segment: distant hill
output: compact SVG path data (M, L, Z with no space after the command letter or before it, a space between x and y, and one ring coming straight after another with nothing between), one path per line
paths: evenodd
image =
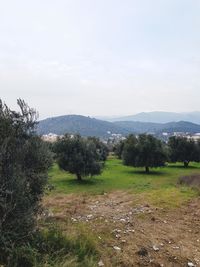
M119 122L114 122L114 124L118 126L128 130L129 132L144 133L151 133L170 132L183 132L196 133L200 132L200 125L189 122L183 121L178 122L162 123L156 123L140 122L126 121L123 121Z
M144 112L129 116L127 116L116 118L117 117L113 118L103 119L113 122L118 121L135 121L144 122L163 123L175 122L184 121L191 122L193 123L200 124L200 112L180 113L168 112L164 112L156 111L154 112Z
M130 133L137 133L135 134L144 133L149 133L174 132L184 132L195 133L200 132L200 125L184 121L177 122L163 123L155 123L131 121L121 121L112 123L107 121L98 120L93 118L77 115L65 115L67 116L62 116L50 118L40 121L38 125L37 130L40 135L51 133L61 135L66 133L75 134L79 134L83 136L95 136L104 138L109 137L111 133L126 135Z
M67 116L62 116L50 118L40 121L38 125L37 130L40 135L51 133L57 134L60 135L67 133L74 134L79 134L83 136L88 136L107 137L110 135L108 132L121 134L125 135L129 132L128 131L112 123L106 121L98 120L93 118L77 115L65 115Z

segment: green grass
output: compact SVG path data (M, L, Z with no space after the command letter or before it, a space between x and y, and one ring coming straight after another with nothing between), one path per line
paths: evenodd
M154 199L154 202L162 201L163 193L169 202L171 197L172 198L171 202L175 204L181 202L182 198L188 199L198 193L190 188L178 187L177 185L177 181L180 176L188 175L192 173L200 173L200 164L195 163L191 163L187 169L183 168L182 164L170 164L169 166L160 168L152 169L150 174L146 174L142 168L136 168L124 166L121 161L115 158L109 158L105 165L103 173L99 176L84 179L81 183L76 180L75 176L61 170L59 168L57 164L54 165L49 173L50 177L50 181L55 187L51 194L56 194L60 193L65 194L74 193L99 194L116 190L128 190L134 193L145 193L147 197ZM178 202L174 201L174 196Z
M146 174L143 169L124 166L121 161L115 158L109 158L105 165L104 170L100 176L85 179L81 182L77 181L75 176L63 171L59 169L58 165L54 164L49 173L50 178L50 182L55 188L49 192L47 197L53 198L59 195L73 194L96 195L114 191L126 191L131 194L132 200L132 205L135 205L144 203L151 204L168 209L176 208L200 193L189 187L185 187L177 185L178 178L195 173L200 173L200 164L195 163L191 163L187 169L180 164L171 164L167 167L152 169L150 174ZM44 259L41 265L33 265L44 267L63 267L67 266L74 267L79 267L83 266L92 267L97 266L97 264L102 247L99 243L99 239L89 230L85 224L81 223L70 228L68 224L67 229L67 239L60 238L60 236L48 235L48 242L43 242L48 244L50 239L52 245L47 249L47 261L44 265ZM56 256L54 261L54 255L51 250L54 249L54 244L58 245L62 248L67 248L67 250L61 250ZM106 237L109 239L107 232ZM145 216L141 214L137 216Z
M41 231L35 234L29 242L23 246L15 247L10 254L8 262L6 266L11 267L55 267L81 267L85 266L89 267L93 267L97 266L97 260L99 256L98 245L97 241L98 239L95 235L88 231L87 227L77 226L76 233L75 231L67 232L67 235L59 225L55 225L51 223L52 224L46 224Z

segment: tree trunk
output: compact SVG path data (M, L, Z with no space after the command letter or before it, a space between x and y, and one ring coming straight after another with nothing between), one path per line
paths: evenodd
M184 167L187 168L189 164L189 161L184 161Z
M149 167L147 165L145 168L146 173L149 173Z
M78 173L79 174L75 174L77 175L77 179L78 181L82 181L82 178L80 174Z

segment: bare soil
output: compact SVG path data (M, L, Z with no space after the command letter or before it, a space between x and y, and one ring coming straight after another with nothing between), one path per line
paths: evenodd
M120 266L127 267L138 266L171 267L188 266L189 262L194 264L194 266L200 266L200 198L193 199L178 208L169 209L150 205L143 199L142 195L135 195L120 191L98 196L68 195L47 197L44 201L44 205L52 212L51 216L59 222L66 223L66 228L69 223L75 226L83 223L90 231L92 231L99 241L100 259L105 266Z

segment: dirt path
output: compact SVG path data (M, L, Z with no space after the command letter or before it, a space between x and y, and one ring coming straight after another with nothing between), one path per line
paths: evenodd
M45 200L45 206L53 211L53 216L56 220L60 221L70 220L72 224L83 223L97 235L100 241L100 248L102 252L101 259L105 266L122 266L126 267L133 266L164 266L168 267L189 266L188 263L194 264L194 266L200 266L200 198L195 199L180 207L172 210L162 208L148 205L144 200L126 192L116 192L99 196L80 196L72 195L49 198Z

